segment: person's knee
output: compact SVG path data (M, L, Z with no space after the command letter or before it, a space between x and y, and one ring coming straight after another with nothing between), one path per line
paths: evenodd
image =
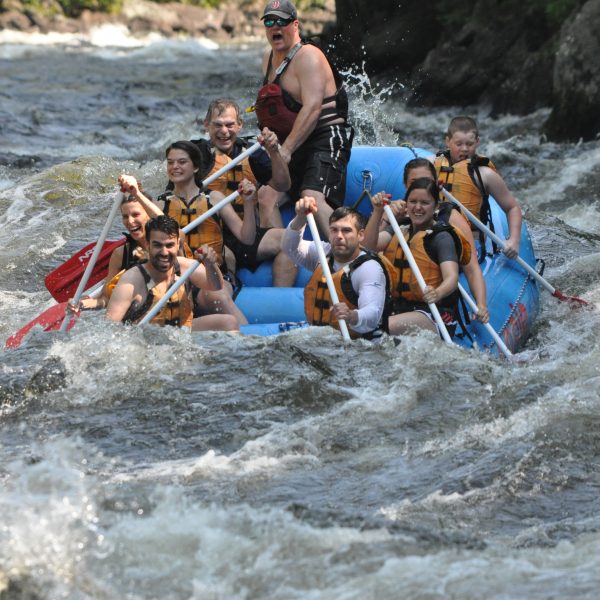
M260 261L275 257L281 250L281 242L284 230L279 228L270 228L265 234L258 245L257 252L257 259Z

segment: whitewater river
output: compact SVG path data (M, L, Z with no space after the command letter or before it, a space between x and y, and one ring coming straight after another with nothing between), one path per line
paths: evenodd
M42 277L99 234L108 213L118 174L124 171L141 176L146 189L155 195L164 183L162 154L169 141L196 136L208 100L229 94L249 105L259 82L260 47L217 49L193 41L138 43L106 31L87 38L0 38L0 573L0 598L179 599L597 598L600 581L600 269L600 142L561 145L544 142L539 133L547 112L490 120L481 106L472 109L481 122L485 153L493 157L522 204L548 279L565 292L586 298L594 309L573 311L544 292L539 320L526 347L526 361L517 366L445 345L427 333L374 347L360 341L342 351L338 333L329 330L297 331L274 338L249 338L107 324L99 313L89 315L68 334L37 332L18 350L4 350L5 339L52 304ZM350 86L358 142L391 145L407 141L428 149L437 148L454 109L427 111L405 108L396 89L375 93L364 78L355 76ZM116 222L111 237L122 231Z

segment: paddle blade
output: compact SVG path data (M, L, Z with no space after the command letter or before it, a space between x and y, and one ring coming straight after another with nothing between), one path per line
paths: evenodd
M589 302L588 302L583 299L573 296L569 296L564 294L559 290L556 287L553 296L562 301L571 303L572 307L589 306Z
M16 348L20 346L24 338L34 326L41 326L45 331L59 330L65 316L67 302L62 302L51 307L42 313L19 331L8 338L5 344L6 348ZM68 331L73 327L77 319L74 315L69 324Z
M73 297L96 245L95 242L86 246L64 263L48 274L45 279L45 285L53 297L59 302L63 302ZM104 242L88 283L89 288L106 277L108 270L109 261L113 251L125 243L125 238L118 240Z

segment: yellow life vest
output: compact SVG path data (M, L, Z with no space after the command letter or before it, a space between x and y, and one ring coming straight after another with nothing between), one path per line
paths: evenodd
M171 325L181 327L191 327L193 319L193 304L191 296L190 287L187 283L181 286L163 307L157 315L150 320L150 323L162 326L167 325ZM164 296L166 289L160 295L155 290L156 285L145 268L141 265L137 265L144 279L146 285L147 293L145 300L140 306L128 310L122 322L136 323L140 321L159 301ZM175 278L171 285L180 278L180 269L178 261L175 270Z
M419 269L427 285L436 288L442 283L443 279L440 266L430 255L429 246L435 235L443 231L450 233L455 243L459 264L464 265L469 263L471 256L471 246L460 230L452 226L437 222L432 229L418 232L411 236L406 228L402 231ZM423 296L419 286L397 237L395 235L384 251L384 256L393 264L395 272L393 281L392 296L395 301L400 300L411 302L424 302Z
M485 223L489 223L489 195L485 187L479 170L479 166L487 166L496 171L495 165L489 158L476 155L470 158L451 164L448 151L437 155L434 164L438 179L444 186L453 195L470 211L480 220ZM475 226L471 224L471 229L476 230Z
M164 201L163 212L177 221L182 228L204 213L209 209L208 199L206 195L199 194L187 202L170 191L157 198ZM202 245L207 244L213 248L222 263L223 249L223 235L220 218L214 214L186 235L186 242L193 252Z
M215 190L221 192L226 196L237 190L241 181L247 179L256 186L256 179L250 165L249 159L245 158L242 162L237 165L208 185L208 189L212 191ZM210 176L218 170L230 163L233 160L227 155L214 148L214 164L207 176ZM243 213L243 199L239 196L232 204L237 213Z
M375 260L382 266L386 279L386 299L382 321L375 331L364 334L360 334L349 328L350 337L354 339L361 337L368 339L372 338L379 331L388 329L387 323L390 307L391 278L394 270L390 262L384 257L365 249L365 252L343 268L332 274L333 282L340 302L344 302L353 310L357 308L358 302L358 296L351 283L351 273L366 261ZM319 264L304 289L304 302L305 314L308 322L313 325L322 326L327 325L339 329L339 321L331 314L331 297L321 265ZM333 264L333 258L330 258L330 270Z

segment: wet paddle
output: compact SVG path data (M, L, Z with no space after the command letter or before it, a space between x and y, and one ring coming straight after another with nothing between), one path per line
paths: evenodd
M6 348L16 348L22 343L23 339L32 328L37 325L44 328L44 331L54 331L59 329L66 314L67 302L63 302L52 306L45 311L8 339L6 343ZM100 283L90 290L89 297L94 298L99 297L102 293L104 283ZM68 329L69 331L75 324L77 319L72 319ZM77 318L80 315L75 313L72 315Z
M508 348L489 322L482 324L486 329L495 342L501 352L510 360L514 359L514 355ZM476 313L478 309L477 305L461 284L459 282L458 288L462 296L472 310Z
M97 260L116 215L121 205L123 197L123 193L119 191L114 194L113 205L98 240L75 292L73 299L73 305L77 307L90 279ZM68 311L67 316L60 327L60 331L66 331L73 315Z
M86 246L69 259L46 276L45 283L48 290L57 301L62 302L73 297L79 281L91 255L96 247L97 242L92 242ZM97 258L95 266L90 277L89 284L93 285L106 277L109 262L113 251L125 243L125 238L112 241L105 241ZM203 189L256 151L262 146L258 141L207 178L202 183ZM207 218L222 208L227 202L221 201L219 208L210 212L207 217L201 216L195 221L189 224L183 231L189 231L200 224L205 219L199 220L203 217ZM234 196L229 202L238 197Z
M319 261L325 277L332 304L336 304L339 303L339 298L334 284L329 266L321 241L317 226L313 214L309 211L306 216L309 227L318 253ZM341 319L338 321L341 333L344 341L349 341L351 340L347 325L345 320Z
M86 266L98 242L92 242L83 248L68 260L48 274L45 279L46 288L57 301L62 302L73 297ZM104 242L98 256L93 270L89 280L89 285L93 285L105 278L112 253L125 243L125 238L118 240L109 240Z
M6 348L18 348L27 334L36 326L42 327L44 331L53 331L58 330L65 319L65 312L67 309L67 302L63 302L52 306L43 312L24 327L8 338L5 344ZM74 326L76 320L72 319L70 323L69 329Z
M588 302L578 297L565 295L561 291L554 287L533 268L528 264L519 256L513 259L521 266L550 293L561 301L569 302L574 305L589 305ZM500 248L505 249L505 242L486 226L456 198L438 182L442 194L452 203L458 207L477 228L491 238Z
M399 241L405 256L408 261L412 271L422 292L425 291L426 283L420 271L412 253L402 233L389 204L385 204L383 208L388 220L392 227ZM437 306L433 303L428 303L428 306L437 324L443 338L447 343L452 344L452 340L442 319Z
M171 297L188 279L200 264L198 261L194 260L182 275L168 289L165 294L140 321L138 325L143 325L149 323L154 316L156 316Z

